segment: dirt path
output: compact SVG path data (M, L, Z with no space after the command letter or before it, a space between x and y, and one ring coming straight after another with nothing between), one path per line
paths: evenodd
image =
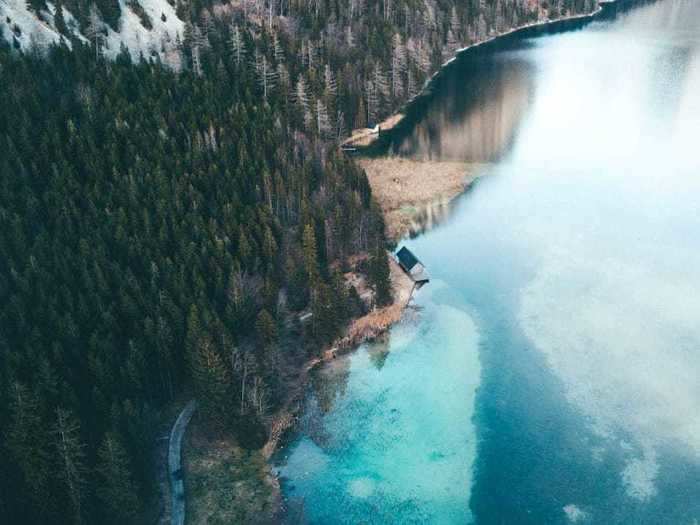
M174 424L172 428L169 441L168 460L168 476L170 481L171 491L171 525L184 525L185 521L185 497L183 477L181 448L184 434L195 410L197 405L195 400L191 400L183 409Z

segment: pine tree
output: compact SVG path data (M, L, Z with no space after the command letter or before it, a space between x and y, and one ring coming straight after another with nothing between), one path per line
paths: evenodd
M336 329L337 330L343 326L349 318L351 308L349 291L342 273L337 269L333 271L331 278L332 294L333 308L333 314L334 318L333 323Z
M369 276L375 291L375 298L377 306L383 306L389 304L392 299L390 276L390 271L386 252L383 248L380 243L376 243L375 247L370 256L370 267Z
M230 357L232 369L238 374L240 381L239 391L240 395L238 413L241 417L246 414L246 405L247 393L246 391L250 377L257 372L257 362L253 354L250 352L243 351L237 348L232 349Z
M278 332L275 320L267 310L263 309L258 315L256 322L256 332L258 339L257 353L258 357L258 362L261 363L263 371L262 375L268 383L275 385L278 380L278 375L280 364L277 344L278 340Z
M313 41L307 41L306 49L307 53L307 65L310 70L314 70L316 68L318 61L318 54L315 42Z
M355 39L354 35L352 31L352 26L349 24L346 28L345 36L345 40L348 48L351 49L355 47Z
M303 236L303 242L304 264L309 281L312 287L318 280L320 276L317 255L317 247L316 238L313 226L308 224L304 227Z
M202 336L199 341L194 355L191 360L191 373L199 406L199 411L211 426L219 430L226 429L230 417L230 399L228 393L230 383L229 374L220 356L208 336Z
M268 348L276 344L278 336L276 324L274 319L267 310L263 309L258 315L256 323L256 332L262 346Z
M35 513L40 515L47 510L49 487L50 467L49 461L50 453L47 442L47 435L42 424L40 406L37 398L22 385L16 382L12 384L10 399L10 417L7 432L7 447L10 454L21 471L26 489L25 492Z
M364 128L368 126L368 112L365 103L365 97L360 97L356 114L355 124L355 128L360 129Z
M54 17L54 23L57 31L62 35L67 35L68 30L65 21L62 4L61 2L56 2L56 7Z
M277 377L295 373L304 360L298 352L280 353L288 341L316 351L315 343L335 336L344 316L337 278L329 279L329 260L353 254L367 244L368 226L376 221L366 177L320 140L317 131L333 141L336 115L355 119L358 79L372 74L345 69L342 83L334 78L335 51L316 42L305 53L316 69L301 71L294 55L284 48L286 61L301 87L292 112L273 93L263 105L247 72L221 60L224 42L210 30L211 46L200 41L200 79L193 73L180 75L158 64L132 61L126 50L115 61L95 64L93 45L53 50L41 61L0 48L5 96L0 97L0 121L18 120L0 130L0 182L0 196L6 212L0 214L0 296L6 307L0 315L0 352L13 358L0 361L5 421L0 437L4 491L9 483L18 487L4 498L14 517L24 507L36 523L104 522L109 512L119 522L131 522L131 490L126 490L122 516L106 507L108 487L97 469L106 470L104 430L116 430L128 460L126 478L145 495L153 477L150 454L153 414L190 385L201 399L212 428L225 430L233 413L237 429L250 428L256 444L265 437L264 418L287 392ZM283 330L283 296L296 311L309 307L312 293L317 321L311 333L296 325L283 331L258 363L252 346L271 325ZM264 35L252 42L278 70L280 56L271 62L271 39ZM242 369L227 357L234 340L246 349ZM52 105L51 93L64 92L69 99L48 114L40 109ZM190 23L186 39L188 60L197 31ZM12 396L15 373L27 384ZM59 422L54 408L60 401L62 410ZM328 108L332 97L339 108Z
M35 13L39 13L40 11L48 9L47 8L47 4L46 6L45 0L27 0L27 4L30 10L34 11Z
M199 311L196 305L192 304L190 307L186 324L186 332L185 347L188 355L192 355L196 352L197 346L201 338L202 334L201 324Z
M83 521L83 505L86 487L85 446L80 439L80 424L70 411L58 407L56 411L56 418L53 431L56 454L56 459L58 466L58 476L71 504L73 518L77 524Z
M106 433L98 452L97 470L99 477L97 488L97 495L106 511L105 516L113 523L117 524L133 522L137 515L137 511L141 506L128 455L121 439L115 433Z

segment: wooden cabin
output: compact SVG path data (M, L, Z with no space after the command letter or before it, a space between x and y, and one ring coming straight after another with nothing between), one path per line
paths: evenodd
M402 247L396 254L397 261L399 265L411 278L416 284L423 284L429 282L429 275L423 263L406 247Z

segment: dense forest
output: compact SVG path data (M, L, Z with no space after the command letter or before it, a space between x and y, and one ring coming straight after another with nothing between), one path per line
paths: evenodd
M183 24L181 33L158 33L148 45L138 48L148 58L162 59L177 70L188 69L199 75L211 75L220 61L233 57L237 64L249 68L255 81L263 86L263 96L278 95L297 107L299 124L308 132L320 134L327 140L346 136L354 129L374 124L394 111L419 92L427 79L460 48L525 24L593 11L598 0L347 0L302 2L297 0L239 0L223 3L217 0L161 0L131 0L122 5L118 0L59 0L48 9L47 0L30 0L29 4L39 18L52 25L68 42L80 34L90 41L97 52L112 56L119 52L120 43L108 37L131 23L124 11L135 14L145 28L154 28L168 19L158 2L174 8ZM7 20L17 33L23 30L13 20Z
M234 430L247 446L260 446L265 438L265 418L283 395L285 368L300 362L336 336L346 320L363 308L355 292L347 288L340 273L350 253L370 252L369 276L379 275L378 288L387 292L383 221L374 206L365 174L337 152L294 132L285 109L261 97L257 87L229 61L211 76L179 75L152 63L133 64L126 53L112 63L96 62L91 50L54 48L47 60L34 56L12 57L8 48L0 51L5 96L0 99L0 296L0 383L2 505L12 518L5 523L128 522L152 493L153 468L151 456L156 411L190 383L213 430ZM314 321L301 328L294 313L309 307Z
M172 35L178 58L164 64L159 55L133 57L125 46L115 57L107 57L107 28L118 31L124 8L140 14L144 27L153 22L135 0L122 4L114 0L70 0L52 5L51 21L66 39L45 51L19 49L15 42L0 46L0 266L0 519L4 523L135 523L155 496L153 450L161 410L186 391L200 400L200 414L211 432L231 435L245 447L256 448L266 441L270 414L281 404L299 366L334 339L367 306L343 277L353 255L362 254L362 266L379 304L391 301L383 221L364 173L333 144L352 129L377 121L405 102L437 67L459 47L529 21L593 9L592 0L528 1L340 0L336 2L259 1L218 4L208 0L176 3L177 13L185 22L183 35ZM28 6L40 16L49 7L44 0L32 0ZM88 39L83 42L66 26L69 19ZM299 323L301 312L312 312L311 323Z

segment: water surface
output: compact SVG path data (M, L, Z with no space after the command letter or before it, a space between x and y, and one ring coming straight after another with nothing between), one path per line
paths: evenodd
M321 370L314 379L298 434L281 454L278 466L293 518L315 523L605 523L693 524L700 520L700 151L700 1L662 0L577 31L527 40L465 58L449 71L425 114L396 149L406 155L492 162L483 179L457 202L448 222L407 243L427 265L434 280L417 294L415 308L383 343L369 345Z

